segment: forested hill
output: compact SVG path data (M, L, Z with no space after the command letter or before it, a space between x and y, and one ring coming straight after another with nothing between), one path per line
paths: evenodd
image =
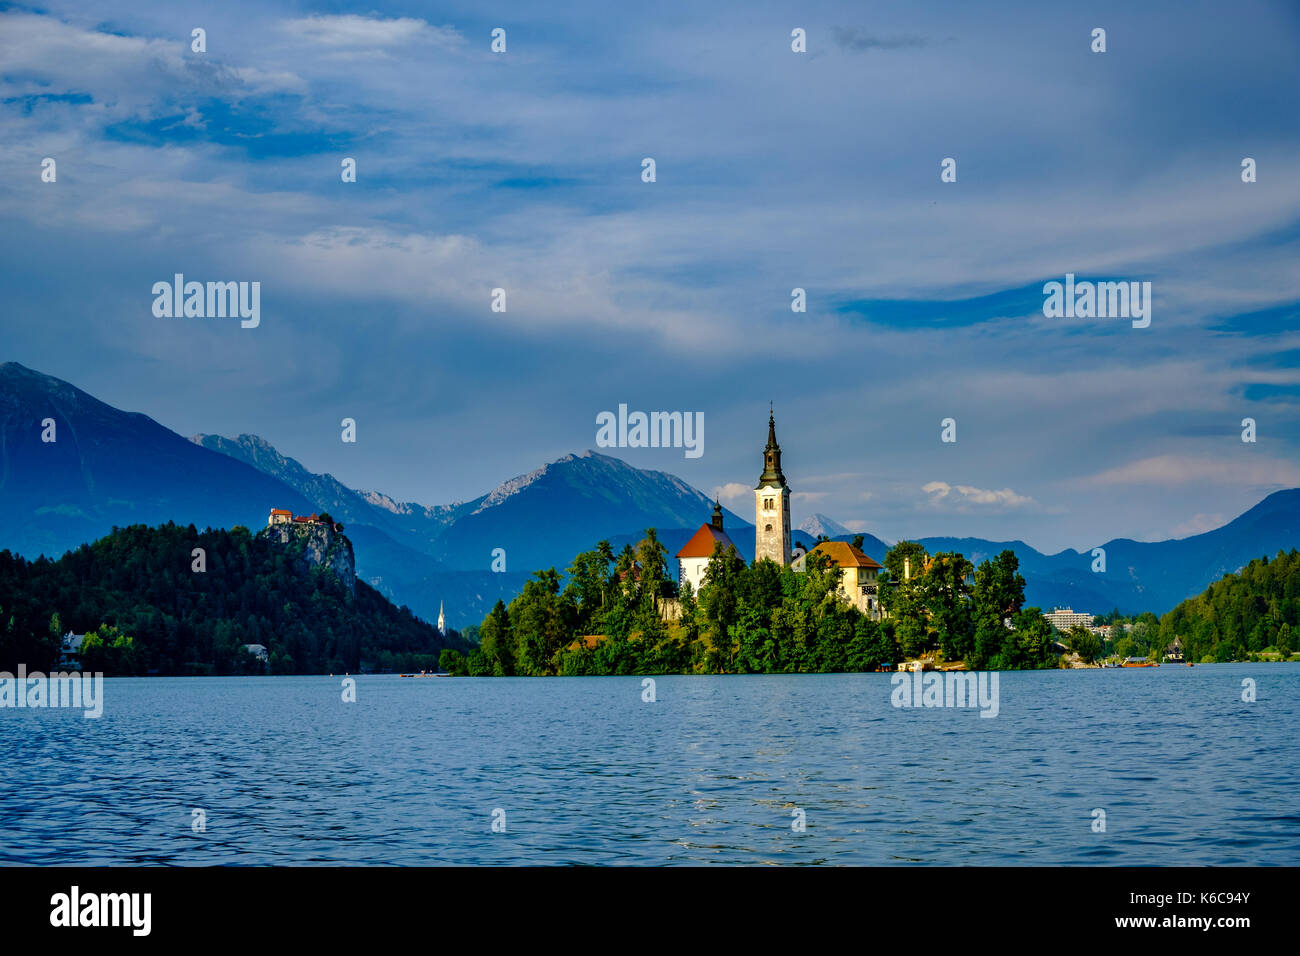
M454 633L445 638L405 607L398 608L363 581L356 580L354 594L335 568L305 562L301 546L253 535L247 528L199 531L170 523L154 528L139 524L120 529L53 562L43 557L33 562L0 550L0 670L12 670L21 662L31 670L51 668L57 660L61 633L96 633L83 657L83 667L115 674L201 675L258 672L262 667L243 649L246 643L267 647L271 673L356 673L363 661L374 670L433 668L442 648L466 649L466 643ZM195 571L195 548L203 548L206 570Z
M1274 559L1264 558L1252 561L1238 573L1228 574L1197 596L1181 603L1161 619L1161 639L1168 643L1177 637L1183 644L1187 660L1244 660L1253 655L1278 653L1284 659L1300 648L1300 552L1293 549L1288 552L1279 551Z

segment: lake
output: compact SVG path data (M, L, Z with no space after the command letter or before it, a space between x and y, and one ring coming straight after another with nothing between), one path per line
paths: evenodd
M657 676L655 703L642 702L642 678L357 678L355 704L341 701L341 677L162 678L105 680L103 717L95 721L74 710L1 709L0 861L11 864L901 864L1295 865L1300 862L1300 665L1237 665L1000 674L998 716L982 719L978 708L894 708L889 674L704 677ZM1242 702L1242 679L1257 681L1258 700ZM1094 809L1105 810L1105 832L1094 832ZM505 832L492 832L497 810L504 811ZM201 809L206 830L194 832L194 809ZM803 810L807 830L795 833L796 810Z

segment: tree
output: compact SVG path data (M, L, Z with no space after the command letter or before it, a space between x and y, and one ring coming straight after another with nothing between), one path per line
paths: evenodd
M926 563L929 559L928 551L919 542L909 541L899 541L886 553L884 565L889 574L889 580L901 583L908 577L915 578L922 574Z
M733 669L735 656L732 628L739 615L738 585L740 577L746 570L744 562L733 546L724 549L721 542L716 542L705 572L700 594L700 606L711 628L710 635L713 650L711 664L718 673L725 673Z
M819 621L840 602L843 571L828 555L819 551L813 551L806 556L799 594L805 606L811 610L815 621Z
M942 552L935 555L926 568L922 578L924 600L929 613L929 626L935 633L935 639L949 660L964 659L972 652L974 631L967 580L975 568L960 554L953 552Z
M1083 625L1077 624L1072 626L1068 634L1068 643L1071 649L1086 663L1093 663L1101 653L1102 649L1101 639Z
M535 573L509 607L509 616L516 634L517 672L524 675L539 676L555 673L556 656L572 632L564 613L565 604L559 600L559 574L552 568Z
M989 666L995 669L1036 669L1054 666L1057 661L1052 651L1053 629L1038 607L1028 607L1023 609L1014 617L1012 633L1004 643L1001 653L990 662Z
M439 668L443 671L458 676L466 676L469 672L468 662L465 656L458 651L447 647L441 651L438 660Z
M995 558L982 562L975 572L975 580L971 591L974 633L972 652L966 663L974 669L982 669L1001 654L1002 648L1009 636L1008 623L1018 615L1024 602L1025 579L1018 572L1018 559L1013 551L1005 549Z
M479 648L484 658L486 666L494 676L506 676L515 674L515 655L514 638L509 614L503 601L498 599L493 609L479 627Z

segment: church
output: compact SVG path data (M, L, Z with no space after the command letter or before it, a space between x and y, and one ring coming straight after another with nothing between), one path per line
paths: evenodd
M790 503L791 490L782 471L780 446L776 440L774 411L770 410L767 442L763 454L763 471L755 488L755 560L769 559L780 566L791 565L796 572L803 572L806 556L801 549L797 554L792 553ZM884 615L878 599L878 573L884 567L852 545L844 542L822 541L813 550L825 555L843 571L840 588L841 596L872 619L878 620ZM715 500L712 521L702 525L677 555L679 585L689 582L698 595L715 545L735 546L724 530L721 503Z
M790 490L781 468L781 450L775 435L774 412L770 411L768 439L764 452L764 470L756 486L755 523L756 529L755 560L769 559L782 566L789 564L791 559Z

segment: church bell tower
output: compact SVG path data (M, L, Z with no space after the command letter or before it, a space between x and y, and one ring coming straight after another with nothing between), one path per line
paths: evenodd
M790 492L781 468L781 450L775 435L774 412L770 411L768 440L764 453L764 470L755 489L756 499L755 525L756 529L755 560L768 558L780 565L788 565L791 559Z

